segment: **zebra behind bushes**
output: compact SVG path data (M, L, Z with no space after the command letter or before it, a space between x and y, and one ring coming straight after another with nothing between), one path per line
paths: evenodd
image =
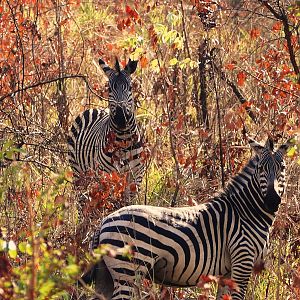
M109 173L116 172L120 174L127 173L127 187L125 191L126 198L129 199L135 194L137 188L141 183L144 172L144 164L141 155L143 151L143 142L136 122L135 111L135 106L132 93L132 87L130 75L135 72L137 65L137 61L129 61L122 71L116 58L115 69L110 68L103 60L99 59L99 63L109 80L109 113L99 109L90 109L85 111L76 118L72 126L68 137L69 155L69 161L74 173L75 178L79 178L93 171L97 174L99 170ZM130 187L133 183L134 188Z
M173 286L195 286L199 281L202 275L211 275L229 277L235 281L238 287L231 295L233 300L244 299L247 286L254 264L260 262L265 253L269 232L280 204L285 187L285 165L283 157L291 143L287 142L274 151L272 140L268 139L264 147L253 140L248 141L256 154L236 176L228 183L226 188L209 202L194 207L167 208L142 205L134 205L122 208L104 218L100 228L95 232L92 243L93 249L106 244L114 250L128 245L132 245L133 259L128 259L120 255L113 256L107 255L81 278L87 283L96 280L96 293L100 293L107 299L132 299L135 279L143 276L151 279L158 283ZM221 299L226 291L219 287L217 299Z

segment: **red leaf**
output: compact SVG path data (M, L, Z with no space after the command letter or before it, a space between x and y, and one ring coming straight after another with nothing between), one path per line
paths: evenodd
M237 75L237 82L239 86L243 86L245 82L246 78L246 73L242 71L240 71Z
M250 35L251 39L255 39L259 37L260 35L260 30L258 28L254 28L250 31Z
M223 286L229 286L227 287L231 290L239 291L239 288L237 284L233 279L227 278L221 278L219 282L220 285Z
M131 8L130 6L126 5L125 12L126 10L126 12L132 19L137 20L139 19L139 15L137 11L136 10Z
M231 70L230 71L235 69L236 67L236 65L232 63L229 63L225 65L225 67L227 70Z
M137 187L135 183L131 183L129 187L131 192L136 192L137 191Z
M222 300L232 300L232 297L231 296L226 294L227 295L224 295L222 296Z
M273 31L277 31L281 30L282 23L280 22L275 22L272 28Z
M131 6L126 5L125 9L126 13L130 15L130 14L132 10L130 7Z

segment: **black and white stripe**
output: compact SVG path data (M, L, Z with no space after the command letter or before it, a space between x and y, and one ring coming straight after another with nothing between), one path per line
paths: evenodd
M205 204L193 207L167 208L137 205L122 208L106 217L103 221L101 227L95 233L92 244L93 248L106 244L115 249L122 247L127 244L131 245L134 252L133 259L129 260L120 255L114 256L105 256L91 272L83 278L87 282L94 276L96 280L96 290L101 293L108 299L132 299L133 285L138 273L147 277L152 278L155 282L173 286L193 286L197 284L201 275L212 275L230 277L238 284L239 290L232 293L232 300L244 299L247 286L254 264L263 258L268 240L269 230L273 222L281 200L285 185L284 176L284 165L283 156L291 142L284 144L273 152L273 143L269 139L264 147L251 139L250 144L256 155L248 163L239 174L234 177L223 191L211 201ZM217 296L219 300L225 291L220 288Z
M132 92L132 87L130 75L136 70L137 65L137 61L129 61L125 68L121 70L118 60L116 60L115 70L111 68L100 58L99 63L109 80L109 113L99 109L90 109L85 111L76 118L72 126L68 137L69 153L69 161L74 173L75 177L79 178L85 175L90 170L96 171L101 170L109 173L115 171L121 174L128 172L127 182L128 186L133 183L139 186L142 180L144 172L144 165L141 156L143 149L143 143L138 126L136 122L135 111L135 107ZM126 192L129 199L134 193L128 188Z

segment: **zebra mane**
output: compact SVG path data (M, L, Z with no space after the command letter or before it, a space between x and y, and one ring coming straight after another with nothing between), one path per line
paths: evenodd
M254 174L255 169L259 160L259 159L258 155L254 155L254 156L250 158L246 164L246 165L243 166L241 170L231 177L230 179L222 190L218 193L217 193L216 197L224 195L227 195L231 193L231 189L234 184L235 180L243 175L243 179L248 181Z

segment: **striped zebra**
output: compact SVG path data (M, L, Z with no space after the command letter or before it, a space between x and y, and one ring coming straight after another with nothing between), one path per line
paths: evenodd
M67 140L69 148L69 162L73 170L75 178L81 178L87 175L89 171L96 171L101 170L109 173L116 172L120 174L127 173L127 187L125 193L129 199L135 194L135 190L141 183L144 172L144 164L141 158L143 150L143 143L139 128L138 128L135 115L135 106L132 93L132 87L130 75L135 72L137 65L137 61L129 61L122 71L116 58L115 69L110 68L103 60L99 59L99 63L109 80L109 113L99 109L90 109L85 111L76 118L72 126ZM130 187L131 183L135 185L134 189Z
M87 283L96 282L96 292L103 295L107 299L133 299L134 283L135 279L144 276L153 280L157 283L180 287L195 286L198 282L201 275L210 275L229 277L236 282L238 289L232 292L232 299L244 299L247 286L254 264L263 259L268 239L269 231L281 202L281 198L285 187L285 166L283 157L291 142L287 142L274 151L272 139L268 139L264 147L254 140L250 140L250 145L256 154L238 174L228 183L226 188L209 202L194 207L167 208L139 205L134 205L122 208L103 219L101 227L95 232L92 242L92 248L96 249L100 245L107 245L113 249L117 249L131 244L133 255L132 259L125 258L121 255L107 255L81 278ZM223 288L219 288L217 299L221 299L222 295L226 292Z

